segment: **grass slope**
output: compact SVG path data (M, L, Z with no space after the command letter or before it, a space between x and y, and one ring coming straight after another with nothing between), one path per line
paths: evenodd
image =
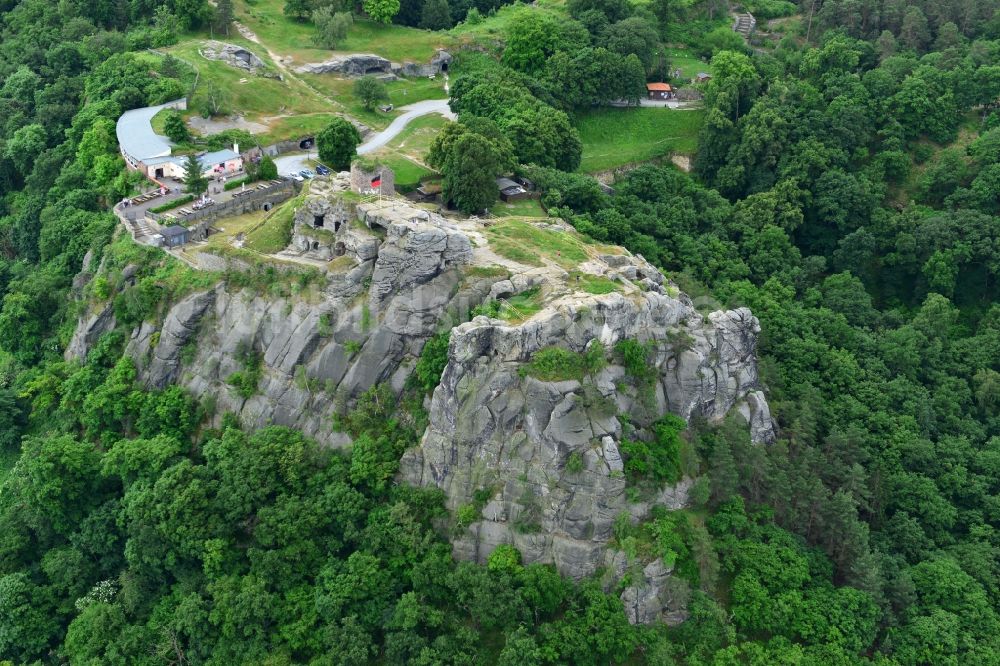
M280 252L291 242L294 214L296 207L304 201L304 193L285 202L271 213L261 225L250 231L246 238L245 245L248 249L265 254Z
M250 120L290 113L303 114L329 111L329 106L301 84L254 76L220 61L208 60L200 55L199 50L203 40L197 39L179 43L169 49L171 53L197 68L199 74L198 85L194 96L196 101L202 93L213 85L225 91L227 98L226 108L231 112L246 116ZM261 46L235 39L230 41L241 43L268 62L267 54Z
M283 14L284 0L237 0L236 5L236 16L275 52L293 57L298 63L317 62L329 59L334 53L375 53L395 62L411 61L422 62L429 60L437 49L448 47L452 40L445 34L396 25L385 25L362 19L356 19L344 42L334 51L314 47L312 42L315 29L311 22L301 22L290 19Z
M713 73L710 63L702 61L696 54L686 48L668 47L663 50L670 70L681 69L681 80L676 83L684 83L688 82L700 72L704 72L709 74Z
M433 139L448 121L441 116L435 114L416 118L396 137L385 147L374 154L377 159L391 168L395 175L395 185L405 191L415 189L422 180L438 174L423 163Z
M606 108L581 114L576 123L583 145L583 156L580 170L589 173L602 171L631 163L650 160L672 152L689 154L694 153L697 147L697 135L702 125L704 112L700 110L687 110L683 111L660 108Z
M548 259L567 269L574 268L587 259L589 255L585 243L574 233L541 228L524 221L511 219L487 227L486 232L491 248L500 255L523 264L534 266L543 266L543 259Z
M403 113L397 110L391 112L373 111L366 110L354 95L353 89L355 80L337 77L329 74L309 75L303 74L302 79L340 104L347 113L374 129L383 129L397 116ZM400 79L387 83L386 87L389 97L389 102L397 108L402 106L429 99L447 99L443 79L432 80L425 79Z

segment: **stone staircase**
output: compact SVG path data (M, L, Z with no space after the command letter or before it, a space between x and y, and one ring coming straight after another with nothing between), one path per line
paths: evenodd
M158 232L149 225L144 216L134 220L128 220L128 223L131 227L135 241L139 243L149 244L152 236Z
M756 25L756 21L752 14L748 13L736 14L735 17L735 21L733 26L733 30L748 40L755 29Z

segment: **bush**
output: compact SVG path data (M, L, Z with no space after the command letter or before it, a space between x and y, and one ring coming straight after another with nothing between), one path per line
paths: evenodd
M274 161L269 155L264 155L261 160L259 165L258 178L261 180L273 180L278 178L278 171Z
M680 434L687 427L684 420L674 415L667 415L652 426L653 442L622 439L621 450L625 457L625 471L630 480L639 481L648 479L658 482L676 482L682 477L681 451L683 443Z
M719 51L726 51L745 52L747 47L742 36L732 31L731 27L727 26L723 27L719 27L705 34L696 48L696 52L702 57L709 58Z
M369 111L373 111L379 102L388 101L388 93L383 82L370 75L366 75L356 80L353 87L354 94L362 104L365 109Z
M522 376L528 375L544 381L582 380L585 375L597 372L605 365L604 347L598 342L594 342L584 353L575 352L559 347L551 347L537 351L529 363L521 368Z
M162 213L189 203L195 199L194 194L189 194L179 197L179 198L159 206L149 209L149 212L156 214Z
M648 362L650 350L648 346L634 340L626 339L616 344L615 351L628 375L642 384L649 379L653 373Z
M479 519L479 511L475 505L470 503L460 506L456 513L456 529L459 531L463 530Z
M227 182L224 187L224 190L227 191L237 188L249 182L250 178L241 178L243 179L234 180Z
M262 375L262 360L259 354L252 352L248 352L243 355L243 370L235 372L227 378L227 383L235 388L237 392L242 398L247 399L256 394L259 382Z
M571 474L577 474L583 471L584 467L584 462L580 452L574 451L568 456L565 467L566 471Z
M314 10L312 14L312 19L316 29L313 39L315 46L322 48L335 49L346 37L353 24L353 18L350 12L336 12L334 7L327 6Z
M175 110L169 111L164 124L164 131L169 138L176 143L183 143L191 138L186 125L180 113Z
M435 335L426 342L414 370L414 376L420 387L426 393L432 392L439 382L448 360L448 352L450 332Z
M507 544L502 544L497 546L495 550L489 555L487 567L490 571L503 572L513 572L521 568L521 555L518 549L511 545Z
M752 0L754 1L744 3L747 11L751 12L758 21L763 20L790 16L795 13L797 8L795 4L786 0Z

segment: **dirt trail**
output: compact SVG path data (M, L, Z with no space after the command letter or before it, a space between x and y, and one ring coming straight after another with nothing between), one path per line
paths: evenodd
M372 131L367 126L344 112L341 104L298 76L285 64L284 57L273 51L265 44L259 38L252 30L240 22L234 19L233 24L242 37L264 48L275 67L279 69L284 80L291 81L306 89L318 98L334 107L337 113L356 126L363 136Z

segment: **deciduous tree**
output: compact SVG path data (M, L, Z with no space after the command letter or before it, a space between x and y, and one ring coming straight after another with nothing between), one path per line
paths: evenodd
M352 160L356 153L356 149L361 140L360 134L355 126L345 119L338 117L333 119L316 137L316 142L320 159L332 168L338 170L348 170Z
M353 86L353 92L366 110L373 111L380 102L388 101L388 93L383 82L370 75L366 75L356 80Z
M363 0L362 7L372 20L388 24L399 11L400 7L400 0Z

